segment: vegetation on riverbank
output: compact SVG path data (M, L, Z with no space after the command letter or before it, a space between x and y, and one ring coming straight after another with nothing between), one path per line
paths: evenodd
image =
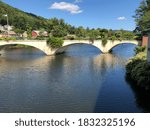
M150 63L147 63L146 58L146 49L144 49L142 53L141 51L140 52L136 54L136 56L129 60L126 66L126 73L127 79L132 80L138 85L136 86L138 86L146 90L148 90L149 89L150 91ZM134 51L137 52L138 52L138 50L142 50L143 48L141 47L141 49L139 49L140 47L139 47Z
M146 52L146 48L142 47L137 47L135 50L136 56L134 58L130 59L126 66L126 75L127 79L134 81L134 83L136 83L139 88L141 88L147 91L148 90L150 90L150 63L147 62ZM137 10L136 9L135 19L137 26L137 31L140 31L138 32L142 37L142 35L146 29L150 28L150 0L143 0Z

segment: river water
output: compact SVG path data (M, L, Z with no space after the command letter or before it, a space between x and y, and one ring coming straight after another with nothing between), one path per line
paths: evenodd
M128 59L134 55L134 50L135 46L131 44L127 44L125 45L121 45L113 49L112 54L103 54L95 48L88 45L76 45L72 46L67 49L65 54L54 56L45 56L41 51L34 49L13 49L1 50L0 63L0 112L45 112L90 112L90 113L97 112L145 112L143 108L138 104L136 95L131 86L126 80L125 75L125 65Z

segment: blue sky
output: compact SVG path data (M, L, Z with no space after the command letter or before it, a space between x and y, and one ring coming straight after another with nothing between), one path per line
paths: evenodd
M33 13L37 15L42 16L46 18L51 18L53 17L62 18L68 23L75 26L81 26L93 28L99 28L116 29L120 29L133 30L135 27L135 23L133 18L132 17L135 13L135 11L138 7L140 3L143 0L2 0L6 3L27 12Z

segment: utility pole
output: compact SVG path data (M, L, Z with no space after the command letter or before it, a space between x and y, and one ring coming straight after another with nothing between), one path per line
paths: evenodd
M8 14L6 14L2 16L5 16L7 19L7 37L9 37L9 25Z

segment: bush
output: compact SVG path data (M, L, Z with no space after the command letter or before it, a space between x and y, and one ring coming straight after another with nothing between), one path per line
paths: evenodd
M36 40L45 40L47 38L43 36L39 36L34 39Z
M147 47L139 46L137 47L136 47L134 51L135 51L135 54L137 54L141 52L143 52L147 49L145 48Z
M104 47L107 43L107 38L103 38L102 40L102 44Z
M48 38L47 41L47 45L53 48L57 48L62 47L63 43L63 40L60 38L54 37L52 36Z
M126 73L127 77L128 77L134 81L135 81L137 85L145 89L150 89L150 65L148 62L147 64L146 57L146 53L142 52L140 53L130 60L126 66Z

